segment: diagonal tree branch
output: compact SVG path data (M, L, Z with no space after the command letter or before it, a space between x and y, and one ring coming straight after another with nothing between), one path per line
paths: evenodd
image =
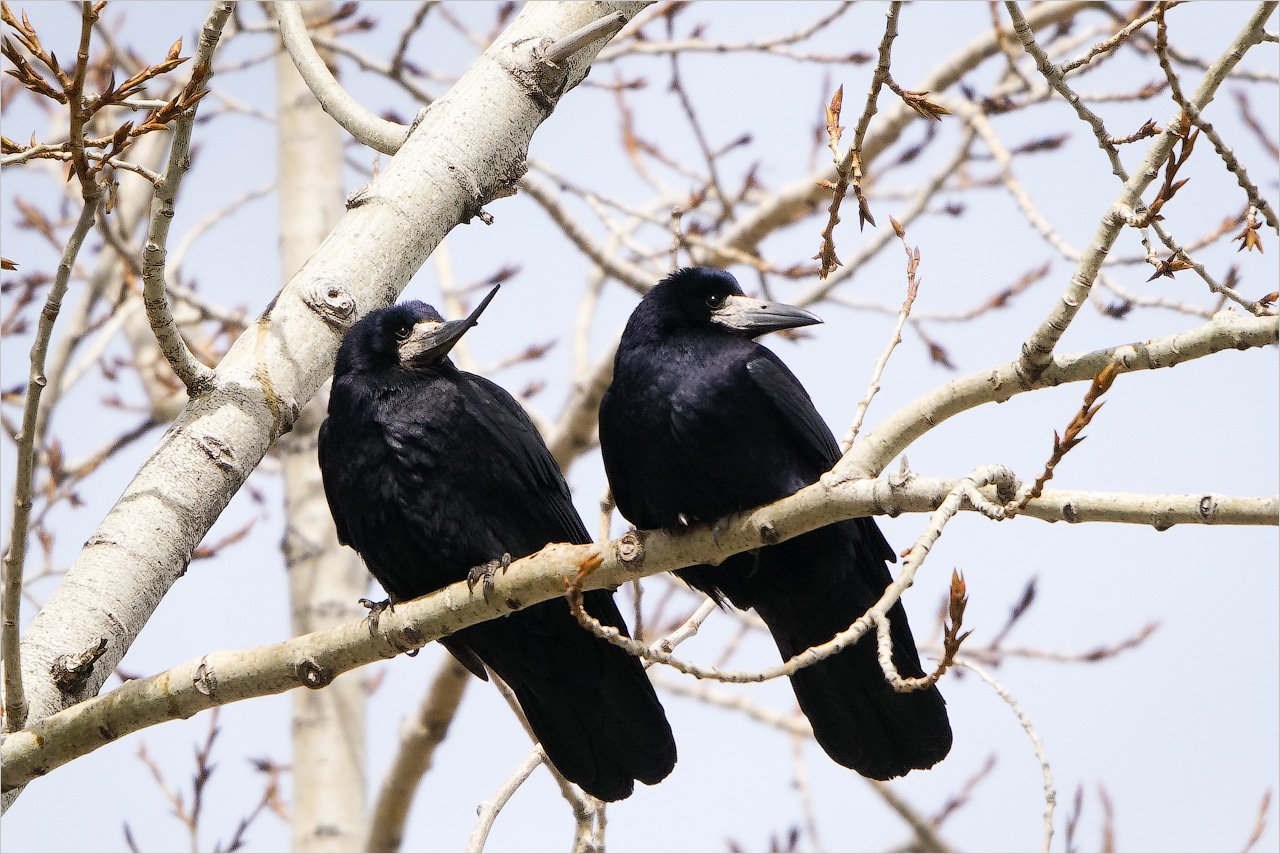
M217 369L215 389L187 406L88 542L23 638L24 676L34 720L95 694L136 637L172 583L182 574L196 547L242 483L328 375L343 331L362 314L391 302L449 229L480 214L483 205L504 192L523 172L529 139L563 94L581 80L599 44L550 69L535 56L536 47L571 33L608 10L633 15L643 3L563 4L528 5L432 111L431 121L420 124L385 171L349 199L347 213L325 242L232 347ZM83 677L58 687L49 669L60 656L96 649L104 638L107 645Z
M1179 123L1176 115L1150 146L1141 164L1128 178L1116 200L1102 217L1090 245L1083 253L1068 287L1036 331L1022 345L1017 374L1021 382L1033 382L1050 364L1054 348L1086 300L1102 264L1126 222L1124 210L1142 210L1141 195L1158 175L1159 168L1169 156L1178 137L1176 131ZM1262 41L1266 21L1279 4L1273 0L1261 3L1232 43L1210 67L1190 101L1197 109L1203 109L1212 99L1218 87L1249 48ZM1015 5L1010 3L1010 11L1020 17ZM1020 27L1015 17L1015 28Z
M876 475L915 440L950 417L984 403L1002 402L1031 389L1052 387L1065 382L1091 381L1102 368L1114 361L1120 364L1119 372L1163 368L1226 349L1245 349L1278 343L1280 321L1273 317L1242 317L1230 311L1222 311L1208 324L1172 336L1080 354L1055 356L1034 381L1025 382L1019 362L1012 362L956 379L923 396L894 413L856 444L833 469L836 480Z

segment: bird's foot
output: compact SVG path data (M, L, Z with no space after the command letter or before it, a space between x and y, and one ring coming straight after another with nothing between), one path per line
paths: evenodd
M486 602L488 602L494 589L494 576L500 571L504 573L512 562L512 556L508 553L504 553L500 558L472 568L468 573L467 582L469 592L473 591L477 583L482 584L482 594Z
M371 635L376 633L379 619L384 611L390 611L394 612L394 604L389 598L378 602L365 598L358 599L358 604L364 607L369 611L368 616Z

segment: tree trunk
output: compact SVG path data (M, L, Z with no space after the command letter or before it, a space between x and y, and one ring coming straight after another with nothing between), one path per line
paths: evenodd
M292 808L293 852L353 852L363 840L365 822L365 691L359 670L337 677L326 689L293 693ZM299 635L358 619L363 611L357 602L368 586L368 576L356 554L339 543L325 498L316 453L318 427L325 416L328 396L323 388L303 409L293 430L276 445L283 472L286 532L282 545L289 577L292 634ZM339 128L324 111L303 82L286 53L276 57L281 282L288 282L336 224L342 213L342 145ZM307 22L328 18L332 11L330 2L305 4L302 11Z

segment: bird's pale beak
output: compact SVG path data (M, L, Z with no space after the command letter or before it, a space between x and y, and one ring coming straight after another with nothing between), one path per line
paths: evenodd
M415 367L427 367L445 357L467 330L478 323L478 318L499 290L499 286L495 286L465 319L444 322L427 320L418 322L399 348L402 363Z
M724 327L754 337L770 332L822 323L821 319L812 313L798 307L781 303L763 301L739 295L729 295L721 307L712 311L710 320Z

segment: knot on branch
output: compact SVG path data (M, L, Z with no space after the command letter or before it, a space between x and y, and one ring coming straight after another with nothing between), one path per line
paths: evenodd
M217 678L212 668L208 666L206 661L202 660L199 665L193 678L192 683L196 691L205 696L212 698L217 688Z
M1201 518L1207 523L1212 523L1215 519L1220 508L1219 498L1211 493L1202 497L1198 503L1198 512Z
M211 435L205 435L196 438L196 445L202 451L220 468L232 472L235 468L236 456L231 445L219 437Z
M356 301L354 295L346 288L334 282L321 282L314 284L303 293L303 302L328 324L342 331L346 330L352 323L356 315Z
M308 658L298 662L295 666L295 676L301 684L308 688L316 690L326 687L334 679L334 674L312 659Z
M624 564L634 564L643 561L645 550L642 533L634 530L628 532L618 539L615 546L615 553L618 560Z
M555 44L551 38L523 39L513 42L497 60L510 74L519 87L542 112L551 114L559 98L567 88L568 70L550 59L552 49Z
M108 647L108 638L100 637L96 643L80 653L63 655L54 660L50 668L53 682L60 692L71 695L79 693L84 687L92 673L94 665Z

